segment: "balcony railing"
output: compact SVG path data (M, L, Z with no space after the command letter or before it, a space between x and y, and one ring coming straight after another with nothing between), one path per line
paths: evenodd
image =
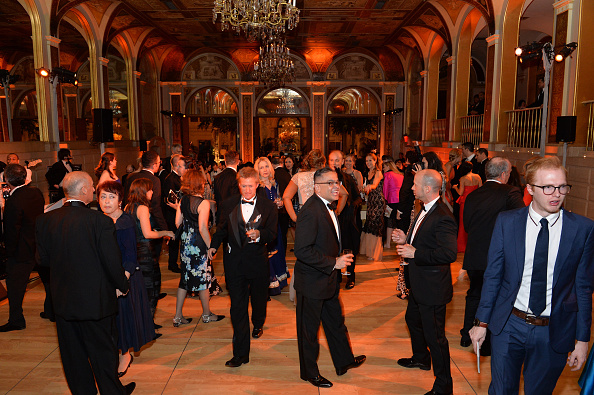
M594 100L589 100L591 101L586 101L582 102L583 105L587 105L589 108L588 126L587 133L587 150L592 151L594 150Z
M532 148L538 148L540 144L542 108L528 108L526 109L522 109L507 111L508 117L508 122L507 145L511 147Z
M432 124L431 139L434 144L439 145L444 141L448 141L448 126L447 119L436 119L432 120Z
M481 113L481 115L474 115L461 117L461 138L462 142L471 142L477 147L478 147L483 137L483 123L484 117Z

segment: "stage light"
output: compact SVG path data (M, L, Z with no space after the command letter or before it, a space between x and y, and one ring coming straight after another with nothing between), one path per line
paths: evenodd
M166 110L162 110L161 113L163 115L168 117L172 117L173 116L173 112L171 111Z
M47 69L42 67L42 68L37 69L35 70L40 77L45 78L49 77L50 75L50 71Z
M572 54L574 52L578 45L575 41L571 43L565 44L560 50L555 57L555 61L560 62L561 62L566 58Z
M521 47L517 47L515 50L515 55L517 56L521 56L523 51Z
M58 82L63 83L71 84L76 86L78 83L76 76L76 73L64 68L58 67L56 67L52 69L51 76L54 78L58 77Z
M560 54L557 54L555 57L555 61L558 62L562 62L564 60L564 56Z
M177 117L184 118L186 117L186 115L180 112L176 112L173 114Z

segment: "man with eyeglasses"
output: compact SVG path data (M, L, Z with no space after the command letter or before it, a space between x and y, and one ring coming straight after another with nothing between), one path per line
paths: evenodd
M469 332L475 350L482 345L488 328L491 333L492 356L490 394L511 394L519 392L520 374L524 374L524 389L526 394L551 394L567 362L574 372L581 368L587 356L592 314L592 297L594 273L594 221L562 209L564 199L572 188L567 182L567 172L557 157L538 158L526 172L527 188L533 199L529 207L501 213L496 221L490 246L480 303L476 314L475 325Z
M314 172L314 195L308 199L299 212L297 219L294 251L297 259L294 272L294 278L297 304L296 311L298 347L301 379L317 387L327 388L332 387L332 383L320 374L317 363L319 352L318 333L321 321L323 326L337 375L344 375L349 369L359 367L367 358L363 355L354 357L348 336L341 304L338 298L341 279L341 271L353 261L353 253L342 253L342 240L338 216L335 211L341 188L337 173L328 166Z

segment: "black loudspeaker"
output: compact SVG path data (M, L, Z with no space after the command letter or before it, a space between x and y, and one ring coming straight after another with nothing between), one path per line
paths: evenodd
M93 109L93 141L102 143L114 141L113 132L113 111L110 109L103 109L99 108L97 109Z
M577 116L557 116L557 121L556 142L562 142L571 143L575 141L576 133L576 124Z

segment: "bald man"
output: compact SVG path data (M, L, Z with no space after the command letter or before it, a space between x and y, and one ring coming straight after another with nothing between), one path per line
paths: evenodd
M66 198L63 207L39 216L36 222L36 242L41 266L50 267L51 277L50 282L55 311L57 333L63 368L70 391L74 394L95 394L98 388L101 394L129 394L135 389L135 382L130 383L124 387L117 376L118 362L117 333L115 318L118 311L117 296L127 292L129 285L122 264L113 221L108 216L86 207L93 199L93 181L87 173L77 171L66 174L62 183Z
M400 358L398 364L406 368L417 368L430 371L432 362L435 378L433 387L426 395L453 394L453 387L450 366L449 346L445 333L446 304L452 300L453 291L450 264L457 259L457 228L456 223L450 211L441 201L439 192L442 184L442 177L436 170L429 169L417 172L414 179L413 191L416 198L423 202L424 207L417 216L407 236L401 229L396 229L391 236L397 245L397 251L409 265L409 282L407 286L410 290L409 301L405 317L410 334L413 354L411 358Z

